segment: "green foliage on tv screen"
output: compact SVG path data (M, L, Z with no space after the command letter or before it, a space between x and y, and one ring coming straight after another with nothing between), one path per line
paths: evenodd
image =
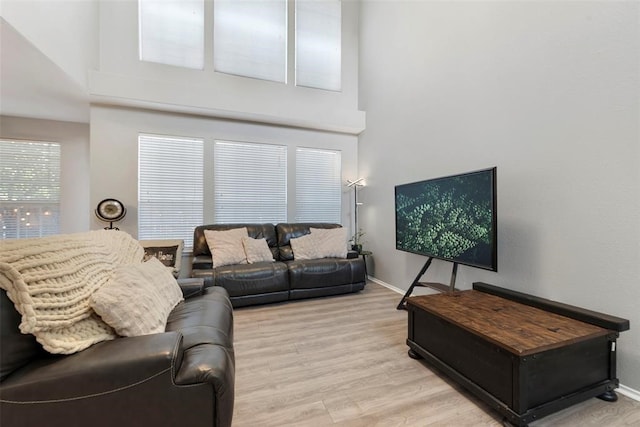
M398 249L414 252L445 259L455 259L464 255L466 262L474 262L487 255L473 252L480 250L486 253L492 243L492 222L493 190L490 173L476 173L405 185L396 188L396 233Z

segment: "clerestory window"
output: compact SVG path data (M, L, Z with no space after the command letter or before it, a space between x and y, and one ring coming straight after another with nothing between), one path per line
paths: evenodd
M204 68L204 30L205 15L204 0L139 0L139 44L140 60L201 70Z
M336 0L214 0L211 8L213 16L208 18L204 0L139 0L139 30L140 60L200 70L205 68L205 41L206 27L212 24L213 44L213 71L286 84L290 83L289 74L294 75L293 85L335 91L341 91L342 45L342 1Z

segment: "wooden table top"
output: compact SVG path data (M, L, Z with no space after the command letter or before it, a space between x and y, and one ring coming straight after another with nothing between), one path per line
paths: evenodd
M411 297L407 299L407 304L411 305L440 317L493 343L517 355L522 356L539 352L608 334L608 330L586 323L476 290L453 292Z

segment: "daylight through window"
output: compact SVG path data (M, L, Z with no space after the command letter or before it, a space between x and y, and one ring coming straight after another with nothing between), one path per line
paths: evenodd
M61 148L59 143L27 141L0 140L0 239L13 239L18 238L41 237L59 233L60 199L60 180Z
M279 82L286 82L287 34L287 5L286 0L245 0L241 1L223 0L215 0L214 5L214 71Z
M225 141L216 141L214 151L214 187L215 219L217 223L247 223L251 222L262 223L275 223L287 221L287 146L279 145Z
M297 148L296 153L296 222L322 222L341 223L341 197L342 193L341 180L341 152L337 151L308 148Z
M341 91L341 30L342 20L340 0L297 0L296 5L296 25L295 29L296 49L296 85L335 91Z
M139 0L139 26L140 60L202 70L204 66L204 0Z
M203 224L203 205L204 183L203 172L204 152L202 139L169 136L149 135L139 135L139 183L138 206L138 239L181 239L185 241L185 248L192 248L194 227Z

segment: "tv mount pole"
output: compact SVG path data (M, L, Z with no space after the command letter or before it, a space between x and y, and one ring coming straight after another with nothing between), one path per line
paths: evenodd
M458 264L457 262L453 262L453 267L449 286L440 283L428 282L421 282L420 280L431 264L433 257L429 257L424 265L401 300L397 307L398 310L406 310L406 300L411 294L416 286L430 288L441 292L452 293L456 291L455 286Z

